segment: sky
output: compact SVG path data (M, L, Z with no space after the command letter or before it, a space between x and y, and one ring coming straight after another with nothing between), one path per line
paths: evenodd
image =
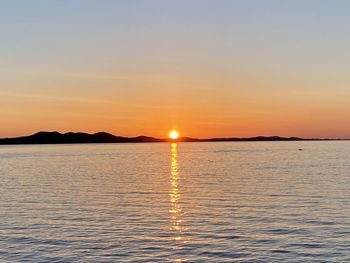
M260 135L270 135L330 138L350 138L350 15L350 1L330 0L285 0L210 0L123 0L58 0L10 1L0 0L0 138L32 134L38 131L78 131L92 133L102 131L124 136L147 135L157 137L165 137L170 129L178 129L181 135L195 137L244 137Z

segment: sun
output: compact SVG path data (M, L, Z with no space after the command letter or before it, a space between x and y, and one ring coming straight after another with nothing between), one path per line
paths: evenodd
M169 138L174 140L178 138L179 137L179 133L175 130L173 130L169 132Z

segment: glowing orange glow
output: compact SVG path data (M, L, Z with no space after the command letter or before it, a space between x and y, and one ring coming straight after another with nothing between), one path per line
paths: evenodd
M177 139L179 137L179 133L176 131L174 130L169 133L169 138L173 139Z
M186 242L187 239L185 235L187 228L183 224L182 218L184 214L181 205L180 198L181 200L180 187L180 180L181 180L179 172L179 167L177 159L177 144L172 142L171 147L171 164L170 185L171 187L170 192L170 196L171 208L169 209L170 217L171 229L174 233L173 239L176 241ZM178 261L181 262L183 261Z

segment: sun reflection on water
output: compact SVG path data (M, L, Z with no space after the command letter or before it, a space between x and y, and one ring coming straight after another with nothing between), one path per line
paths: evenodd
M171 188L170 195L171 207L169 211L170 215L171 226L171 230L173 230L175 234L174 239L176 241L185 241L184 236L184 231L187 229L183 225L183 221L182 219L183 213L180 200L181 198L179 187L180 180L179 171L179 167L177 159L177 144L172 142L171 147L171 171L170 182Z

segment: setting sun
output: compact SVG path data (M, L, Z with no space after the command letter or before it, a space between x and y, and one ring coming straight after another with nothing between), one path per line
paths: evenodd
M174 130L169 133L169 138L173 139L177 139L179 137L179 133L176 131Z

